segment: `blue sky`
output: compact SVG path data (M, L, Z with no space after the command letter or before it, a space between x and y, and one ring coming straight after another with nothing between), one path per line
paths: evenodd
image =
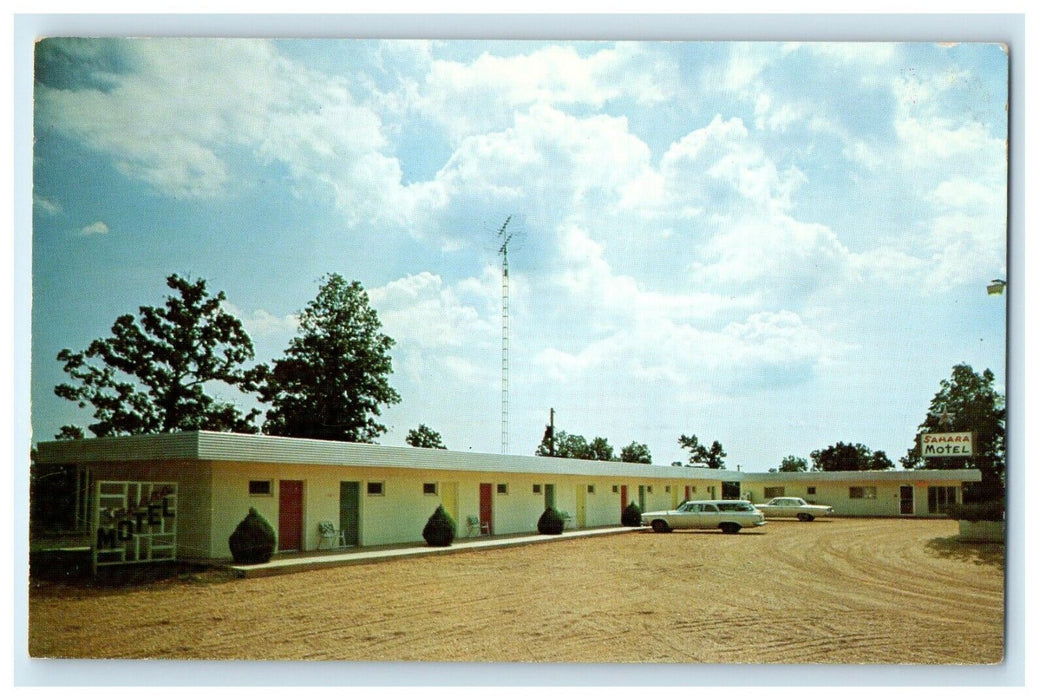
M999 44L637 42L99 39L51 41L38 48L35 112L31 417L35 441L50 439L64 423L88 424L91 416L52 394L63 375L54 355L105 335L116 316L162 301L168 273L204 278L245 324L261 362L280 355L295 332L295 314L315 296L321 276L332 271L364 283L394 347L392 383L404 400L384 412L385 444L402 445L407 431L422 422L439 431L451 450L501 451L501 276L495 231L512 214L509 452L532 454L553 406L559 430L608 439L618 450L633 440L648 444L657 464L687 458L675 441L682 432L724 443L728 467L762 471L839 441L863 443L897 461L908 448L939 384L959 362L1005 375L1005 301L985 294L985 283L1006 274L1008 56Z

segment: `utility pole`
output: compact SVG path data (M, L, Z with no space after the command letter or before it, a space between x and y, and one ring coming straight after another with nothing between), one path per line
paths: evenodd
M549 443L549 448L550 456L555 457L555 449L554 442L555 438L554 425L554 409L550 408L550 420L548 425L546 428L545 437Z

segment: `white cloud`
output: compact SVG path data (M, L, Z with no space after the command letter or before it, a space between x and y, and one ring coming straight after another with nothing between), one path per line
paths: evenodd
M60 205L43 196L34 193L33 200L33 207L34 213L38 213L47 216L55 216L61 213L62 209Z
M110 233L109 226L100 220L79 229L78 233L82 236L87 236L104 235Z
M572 45L545 46L511 56L496 56L486 52L470 63L435 60L419 89L420 102L412 106L445 125L453 141L475 133L506 128L505 117L520 109L526 109L533 105L601 107L611 100L625 98L644 104L661 102L669 98L661 85L674 77L675 67L647 53L640 44L625 42L582 57Z
M367 291L374 309L378 312L385 332L401 344L427 348L460 348L477 345L488 346L500 337L500 326L496 324L493 304L497 288L491 268L482 287L476 280L467 279L447 287L440 276L427 271L398 279L378 288ZM486 298L476 298L475 293L478 289L487 294Z
M235 158L245 156L284 164L302 191L326 192L354 224L397 209L387 204L397 193L400 177L398 162L382 153L386 146L379 118L367 108L356 104L343 80L322 75L281 57L270 42L250 40L154 39L122 42L120 48L133 54L133 72L106 75L107 88L87 87L71 88L37 87L38 122L81 141L91 149L110 155L119 169L129 177L142 180L161 193L180 198L212 198L240 185L234 179Z
M725 224L702 250L702 258L691 266L694 276L713 288L747 291L758 294L765 303L786 303L790 300L800 299L826 287L832 287L847 279L848 269L852 262L851 254L828 227L818 224L802 223L780 213L766 216L744 216Z
M247 312L227 300L222 303L223 310L239 319L250 337L264 341L287 341L299 331L299 318L297 314L290 314L278 316L264 309L257 309Z
M706 127L693 131L672 145L661 160L661 172L666 182L665 188L676 203L681 203L696 213L706 213L715 221L755 209L766 213L790 209L792 195L805 178L794 167L781 171L752 138L739 118L724 120L719 114Z

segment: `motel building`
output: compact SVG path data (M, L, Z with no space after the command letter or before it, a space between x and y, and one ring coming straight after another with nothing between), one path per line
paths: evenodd
M228 537L252 506L277 530L277 551L309 551L329 548L421 543L425 524L440 503L458 524L457 537L535 533L537 520L548 505L568 514L568 528L619 526L623 508L633 501L643 510L671 509L686 499L745 498L757 504L775 496L800 496L810 502L833 506L836 516L943 517L943 506L961 501L962 483L980 481L978 470L936 470L865 472L747 473L699 468L491 454L201 431L39 443L36 464L73 466L78 474L77 521L96 540L102 563L163 559L230 560Z

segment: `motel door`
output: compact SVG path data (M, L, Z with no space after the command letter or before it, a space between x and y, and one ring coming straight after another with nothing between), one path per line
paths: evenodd
M339 515L339 529L345 534L345 546L358 546L360 541L359 532L359 504L360 482L342 482L340 484Z
M481 483L479 493L479 517L480 523L488 526L488 533L493 535L493 485L490 483Z
M303 481L279 481L279 493L278 516L279 520L278 541L278 550L283 551L296 551L301 549L302 545L303 523Z
M905 515L910 515L914 513L913 502L913 487L910 485L902 485L900 488L900 514Z
M639 507L641 512L646 512L646 498L647 486L640 484L639 487Z
M576 526L584 529L586 521L587 489L587 485L582 484L576 487Z
M545 502L546 508L556 508L555 485L553 484L545 484L544 490Z
M622 484L620 487L621 511L623 515L624 511L628 504L627 485Z
M459 523L458 508L458 486L457 482L439 482L439 495L444 509L456 523Z

